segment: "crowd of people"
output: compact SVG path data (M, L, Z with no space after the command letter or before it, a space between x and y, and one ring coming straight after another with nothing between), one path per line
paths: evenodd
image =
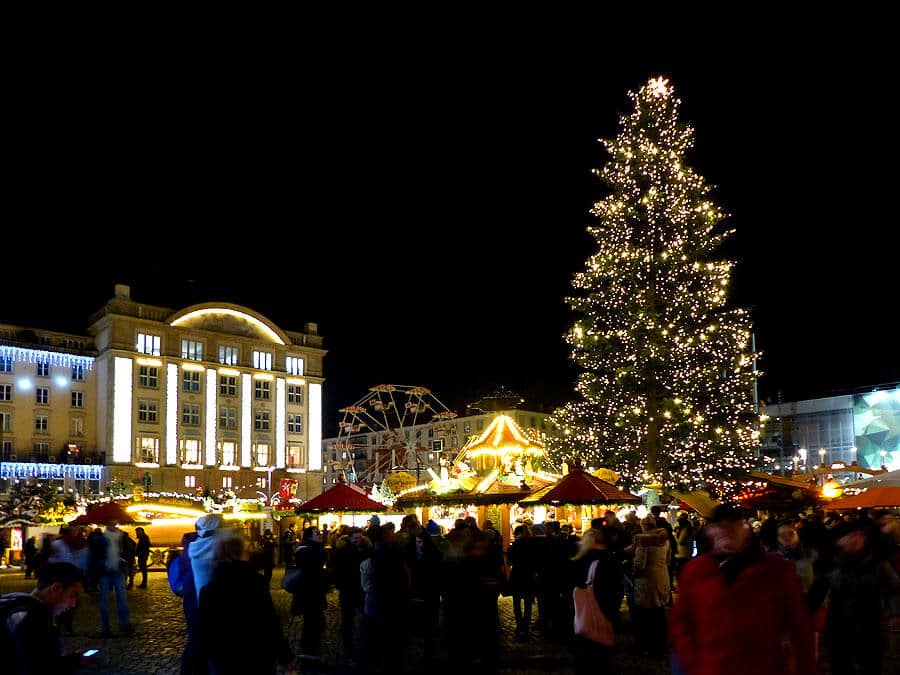
M608 671L613 647L573 634L573 588L590 584L597 604L617 632L633 630L636 648L651 658L671 660L672 673L694 675L721 673L815 673L817 661L827 658L832 674L880 673L888 631L900 629L900 521L892 512L864 512L826 518L824 513L788 514L757 521L735 507L722 505L705 520L682 513L672 521L656 506L643 518L609 511L579 535L571 525L554 521L516 524L508 550L490 520L479 526L473 518L458 519L450 530L407 514L398 527L373 515L365 528L342 526L328 533L317 526L286 527L279 541L268 529L253 547L241 532L227 527L220 513L204 515L183 539L183 553L169 563L169 585L182 599L187 634L181 673L292 672L297 662L309 673L321 665L327 593L334 587L338 592L340 652L345 667L386 674L409 664L408 641L422 640L421 671L431 670L439 653L448 655L450 672L495 672L500 658L498 597L511 596L518 641L552 640L571 645L576 673ZM91 661L88 656L22 647L49 642L50 631L68 628L82 585L98 589L101 635L110 632L109 592L116 592L119 631L131 634L126 591L136 570L143 573L138 588L146 587L147 535L138 528L134 542L112 522L87 534L68 527L39 551L44 557L29 569L39 577L35 592L0 597L5 636L20 672L68 672ZM272 600L271 578L277 552L293 584L290 611L300 625L299 648L295 654Z

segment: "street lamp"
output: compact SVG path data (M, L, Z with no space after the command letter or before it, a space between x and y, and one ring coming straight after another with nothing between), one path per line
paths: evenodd
M820 457L820 463L824 468L825 462L825 456L826 452L825 448L821 448L819 451Z
M854 446L850 448L851 456L851 464L856 466L857 462L856 456L857 452L857 448L858 447Z
M804 448L799 448L798 452L801 463L805 469L807 468L806 464L807 458L807 450Z

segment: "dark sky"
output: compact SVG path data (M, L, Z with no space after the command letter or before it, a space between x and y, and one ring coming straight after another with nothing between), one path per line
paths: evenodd
M179 308L197 302L221 300L247 305L291 331L317 321L326 343L326 429L337 412L380 383L423 385L456 411L502 384L526 397L528 407L549 409L567 400L574 375L561 339L572 319L562 298L593 248L585 230L603 186L589 171L607 159L597 139L617 134L617 115L628 110L626 92L659 73L671 78L698 140L688 162L716 187L714 194L738 232L722 253L737 261L731 301L751 309L761 351L761 397L795 400L900 380L900 358L893 323L897 302L895 111L886 105L894 74L865 50L839 50L823 45L771 44L755 55L724 44L697 60L543 50L466 58L419 54L368 55L340 68L320 61L218 62L214 55L182 64L153 58L63 63L12 84L5 146L6 208L1 245L5 281L0 320L83 332L88 314L111 298L114 282L129 283L136 300Z

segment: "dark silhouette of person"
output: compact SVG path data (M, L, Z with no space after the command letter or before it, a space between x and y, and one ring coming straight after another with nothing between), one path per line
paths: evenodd
M321 662L321 645L325 622L324 610L326 605L326 597L327 583L324 569L325 554L320 530L314 526L304 528L300 545L295 549L293 566L301 570L300 589L293 593L291 608L291 616L303 616L303 627L301 637L301 659L313 666Z
M151 542L148 536L142 527L138 527L134 530L137 537L135 552L137 558L138 568L142 576L142 580L138 587L140 589L147 589L148 559L150 554Z
M267 528L264 532L261 541L261 559L264 579L266 579L267 585L271 583L275 562L276 542L272 530Z

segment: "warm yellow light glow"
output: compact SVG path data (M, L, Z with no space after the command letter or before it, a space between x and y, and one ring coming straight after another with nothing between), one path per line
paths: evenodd
M223 514L223 520L263 520L267 518L267 514L263 512L242 512L234 513L231 512Z
M242 319L252 324L261 330L273 341L280 345L284 345L285 343L272 328L255 317L243 312L228 308L217 307L197 310L188 313L172 322L171 326L177 326L196 318L202 317L206 315L226 315Z
M162 366L162 361L158 359L146 358L141 357L136 359L139 365L144 365L149 366L158 367Z
M194 371L201 371L206 370L204 366L198 364L188 363L182 363L181 366L183 370Z
M167 504L143 502L142 503L130 505L125 508L126 513L162 513L197 518L207 513L200 509Z
M525 437L511 418L505 415L498 415L478 438L468 446L467 455L474 457L489 455L500 456L506 454L527 455L538 456L543 455L543 444Z
M287 377L285 381L289 384L295 384L304 385L306 384L306 380L302 378L292 377Z
M240 375L240 371L235 369L227 368L218 368L217 372L221 375L231 376L235 376L235 377Z
M843 489L840 484L835 481L827 481L822 488L822 494L824 498L833 499L839 497L843 493Z
M266 380L270 381L274 379L274 375L265 373L257 373L253 375L253 379Z
M139 468L159 468L160 465L157 463L153 463L137 462L139 463L135 463L135 466Z
M499 474L499 469L494 469L486 476L482 480L476 487L475 492L482 493L490 487Z

